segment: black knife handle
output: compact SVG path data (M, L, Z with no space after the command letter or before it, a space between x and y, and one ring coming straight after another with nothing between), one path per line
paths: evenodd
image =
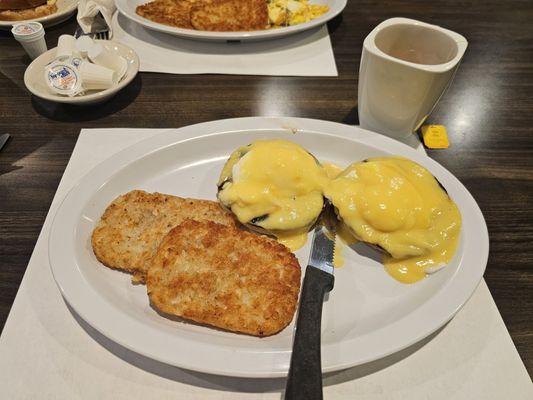
M324 295L332 289L334 284L334 276L312 266L307 266L304 279L300 302L289 372L285 393L285 400L323 400L322 387L321 354L321 320Z

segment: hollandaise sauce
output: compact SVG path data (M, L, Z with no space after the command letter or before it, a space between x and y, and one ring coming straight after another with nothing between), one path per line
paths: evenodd
M329 179L333 179L337 177L343 170L342 168L337 165L333 163L326 163L322 164L325 171Z
M284 140L262 140L238 149L233 153L223 169L218 185L218 199L235 214L240 222L261 228L278 237L280 241L292 250L302 247L306 241L308 231L318 218L324 206L323 189L328 181L327 174L318 161L304 149L295 143Z
M308 231L307 227L303 229L294 230L290 231L278 231L272 232L278 241L279 242L284 245L292 251L298 250L306 244L308 236Z
M427 271L449 262L455 253L461 226L461 216L457 207L433 176L423 167L407 159L396 157L376 158L352 164L325 188L325 195L334 204L340 217L357 239L378 246L386 252L384 263L387 272L396 279L405 283L413 283L425 277Z

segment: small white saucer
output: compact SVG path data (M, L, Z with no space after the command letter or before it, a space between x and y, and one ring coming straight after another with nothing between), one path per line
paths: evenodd
M113 52L122 57L127 61L127 70L120 82L111 88L99 91L89 91L82 95L73 97L63 96L53 93L46 84L44 77L44 67L54 59L56 49L54 48L44 53L34 60L27 68L24 75L24 82L28 90L36 96L50 101L64 103L82 105L99 103L108 100L131 82L137 74L139 69L139 58L133 49L117 42L116 41L97 41L106 49Z

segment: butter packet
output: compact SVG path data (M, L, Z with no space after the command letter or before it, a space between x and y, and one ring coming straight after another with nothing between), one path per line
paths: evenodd
M441 125L424 125L421 129L422 136L424 144L427 148L434 149L447 149L450 145L448 137L445 126Z

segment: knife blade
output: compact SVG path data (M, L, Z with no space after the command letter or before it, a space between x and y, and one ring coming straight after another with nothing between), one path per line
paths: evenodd
M325 294L333 289L334 283L334 271L333 260L335 248L335 233L328 230L324 224L319 224L315 229L313 238L312 247L309 263L306 269L302 290L289 372L285 393L285 400L319 400L323 399L322 384L321 357L321 323L322 307Z
M0 151L11 136L8 134L2 134L4 135L0 135Z

